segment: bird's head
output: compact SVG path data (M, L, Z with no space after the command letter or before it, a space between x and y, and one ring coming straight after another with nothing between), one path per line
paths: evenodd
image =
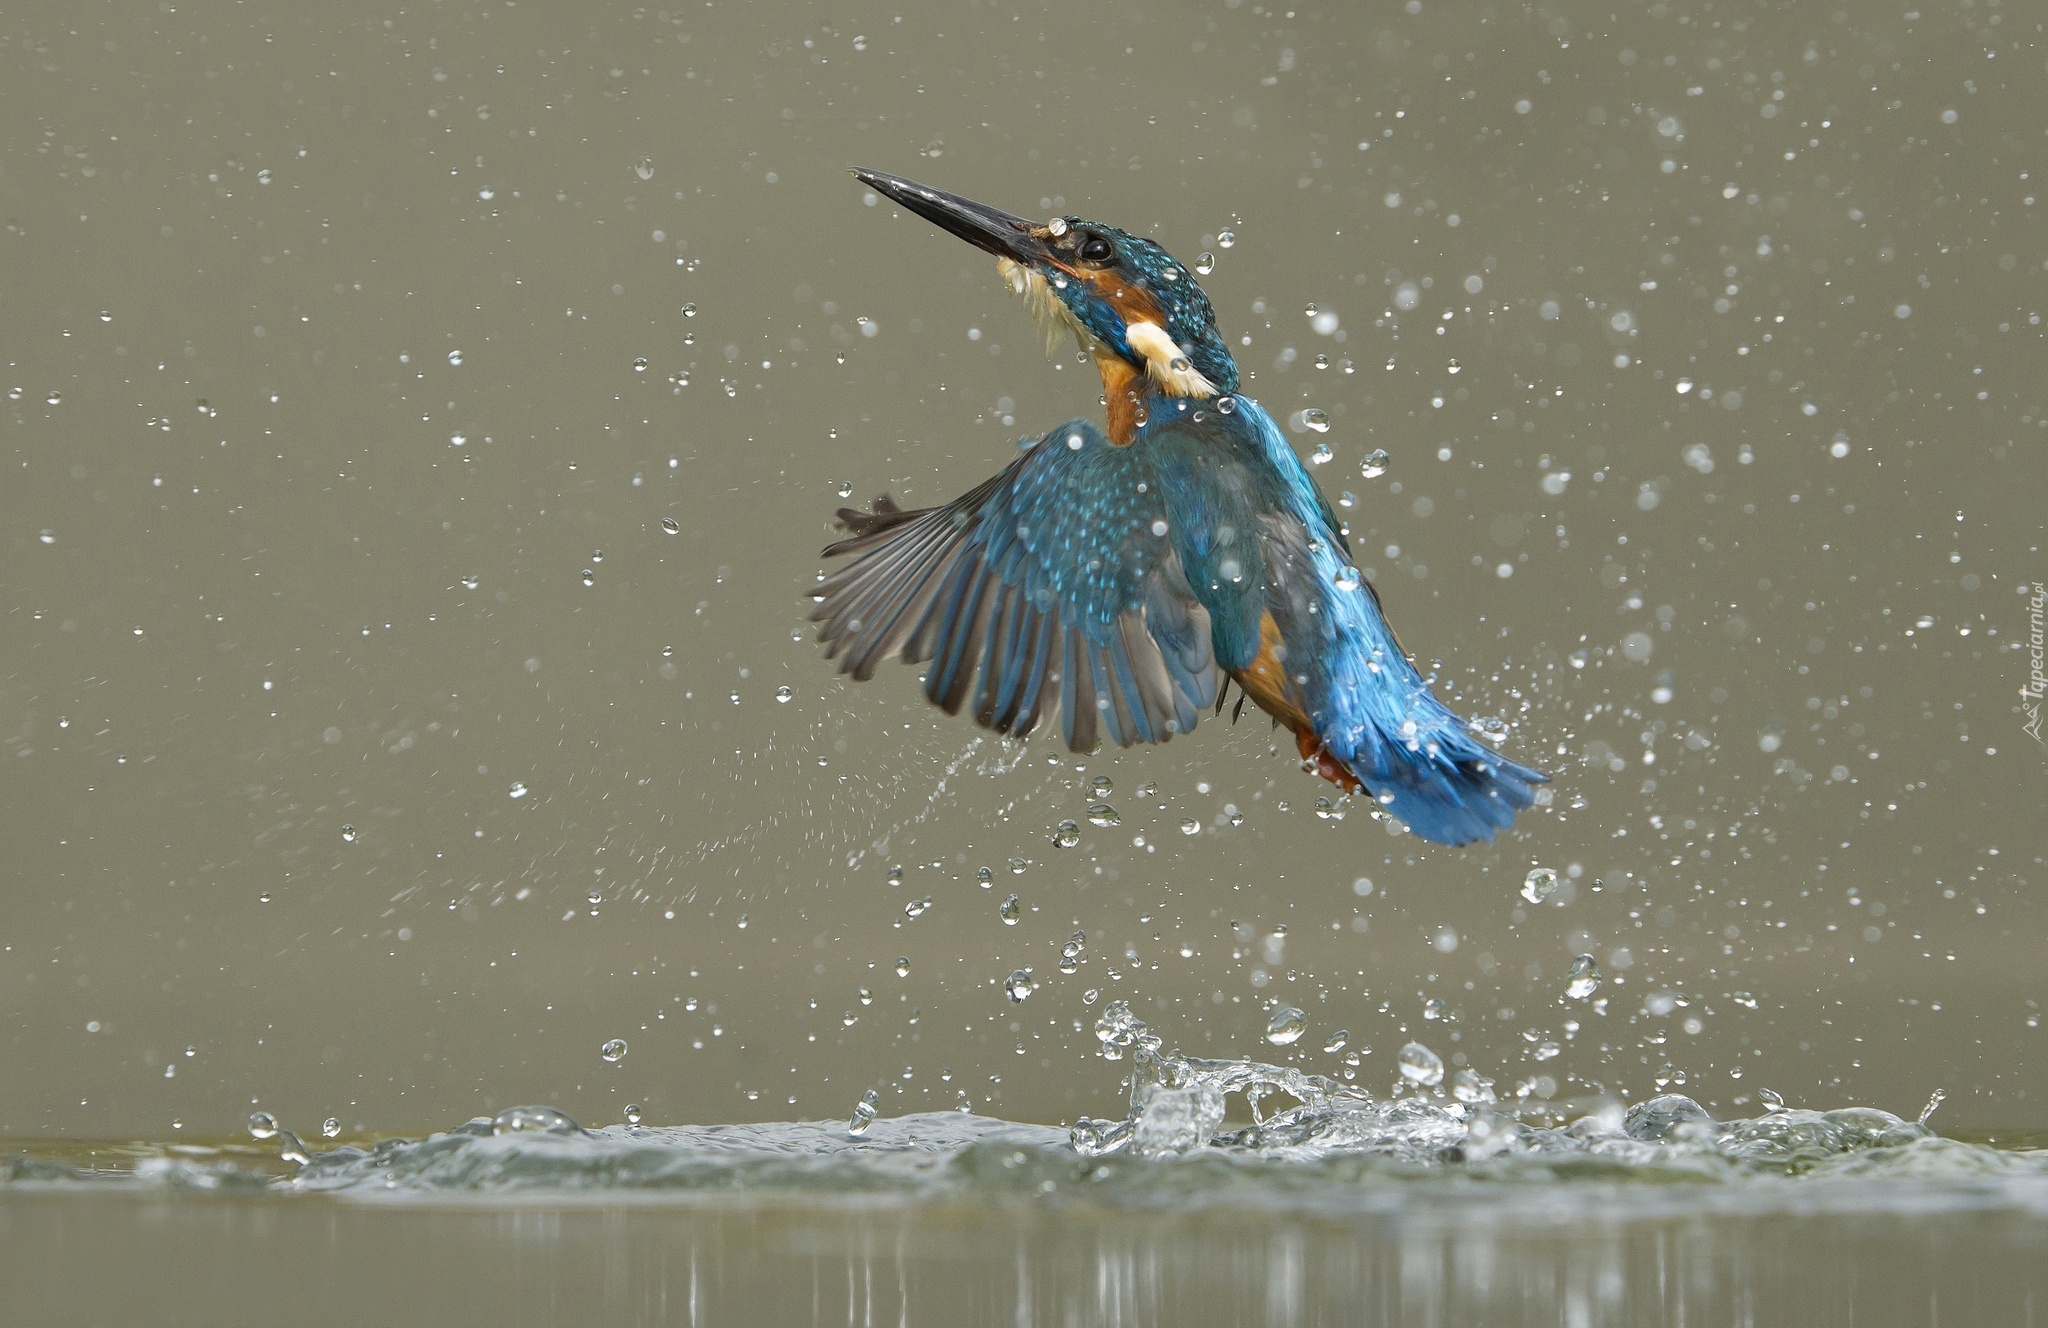
M1216 326L1212 306L1190 271L1154 242L1105 224L1069 216L1038 223L912 181L875 171L855 169L855 176L894 202L996 256L1006 285L1024 299L1051 346L1070 331L1102 372L1115 420L1117 398L1135 396L1140 384L1170 396L1208 398L1238 391L1238 370Z

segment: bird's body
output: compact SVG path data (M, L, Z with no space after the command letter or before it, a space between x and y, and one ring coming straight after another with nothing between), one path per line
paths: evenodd
M886 195L999 255L1005 277L1054 332L1072 331L1103 373L1107 428L1076 419L1028 445L1004 472L946 506L907 513L880 499L871 513L841 512L853 536L826 552L859 556L815 587L822 638L848 674L866 679L884 657L928 662L926 693L951 713L968 704L980 724L1020 738L1056 717L1069 747L1158 742L1191 730L1230 682L1295 735L1304 763L1350 791L1362 787L1419 836L1450 845L1491 838L1529 804L1543 776L1480 745L1430 691L1394 638L1327 502L1267 411L1237 391L1237 374L1200 287L1161 248L1111 228L1069 217L1041 227L893 177L857 172Z

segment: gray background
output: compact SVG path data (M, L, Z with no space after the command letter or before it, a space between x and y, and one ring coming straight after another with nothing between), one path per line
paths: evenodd
M888 1113L956 1105L1042 1121L1116 1112L1117 1066L1090 1059L1094 1015L1125 998L1174 1045L1344 1071L1338 1028L1377 1090L1409 1036L1540 1100L1679 1084L1724 1113L1753 1113L1762 1087L1809 1106L1870 1102L1910 1114L1939 1086L1949 1128L2042 1121L2043 747L2022 731L2029 602L2043 556L2043 45L2023 7L1329 5L576 6L25 5L0 22L0 1033L0 1134L214 1134L259 1104L300 1129L418 1130L533 1099L599 1123L640 1101L653 1121L839 1116L871 1085ZM1002 465L1015 438L1097 410L1091 372L1044 356L983 255L886 206L864 206L851 163L901 172L1022 213L1080 212L1220 260L1206 282L1258 397L1279 416L1323 408L1335 459L1318 468L1402 634L1466 711L1508 721L1507 752L1555 772L1555 800L1493 846L1453 852L1313 810L1322 786L1249 716L1155 749L1073 758L1042 738L1017 750L927 708L910 669L844 684L810 644L802 601L842 493L942 502ZM1565 968L1579 951L1600 957L1604 1005L1563 1000ZM1276 999L1307 1011L1308 1034L1285 1050L1262 1038ZM1541 907L1517 897L1534 866L1571 874ZM1088 782L1106 775L1120 826L1087 823ZM1000 984L1028 965L1040 986L1014 1006ZM1081 929L1087 963L1059 974L1059 945Z

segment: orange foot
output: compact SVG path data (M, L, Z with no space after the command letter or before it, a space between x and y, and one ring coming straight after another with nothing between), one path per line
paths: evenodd
M1341 788L1348 794L1359 792L1363 786L1350 770L1330 754L1311 730L1304 729L1297 732L1298 749L1305 767Z

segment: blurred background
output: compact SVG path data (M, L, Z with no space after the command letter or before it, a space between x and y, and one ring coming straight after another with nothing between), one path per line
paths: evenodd
M0 1056L0 1135L217 1135L260 1107L297 1129L422 1130L532 1100L598 1125L641 1103L649 1123L841 1117L872 1087L885 1114L956 1107L1040 1122L1119 1114L1119 1066L1095 1059L1094 1019L1118 999L1190 1053L1289 1062L1386 1091L1411 1038L1535 1106L1674 1088L1725 1114L1866 1102L1910 1116L1939 1087L1949 1130L2043 1121L2043 744L2026 708L2047 568L2041 24L2007 2L1904 8L1215 3L577 6L483 3L24 6L0 27ZM803 622L835 507L887 491L911 505L945 501L1004 465L1016 439L1099 410L1093 372L1040 346L983 255L864 193L848 165L903 173L1026 215L1078 213L1151 236L1200 270L1256 397L1292 425L1406 643L1512 756L1553 772L1552 798L1488 848L1438 849L1339 801L1251 714L1154 748L1076 756L1044 737L1009 745L928 707L911 668L842 681Z

